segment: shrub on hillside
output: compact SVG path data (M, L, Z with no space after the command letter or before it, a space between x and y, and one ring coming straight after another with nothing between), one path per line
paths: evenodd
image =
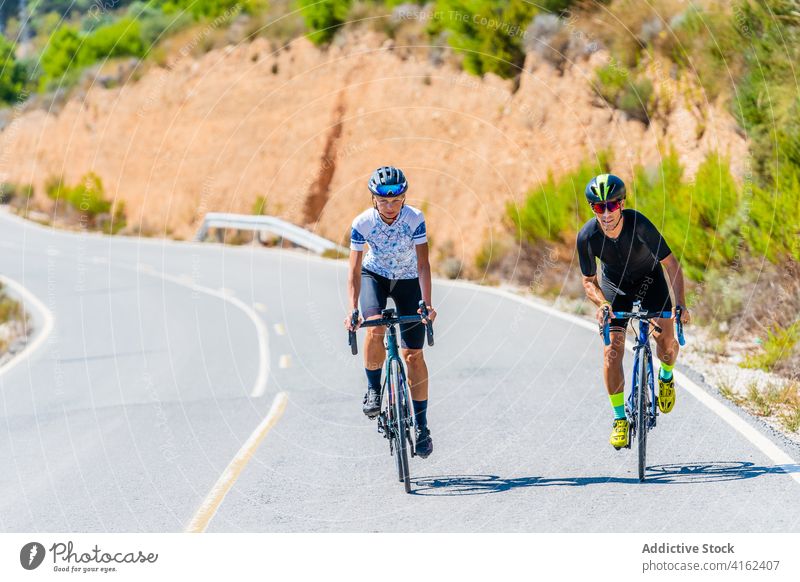
M463 68L472 74L481 75L491 72L505 78L511 78L520 74L525 58L525 54L523 42L525 30L538 9L533 4L524 0L437 0L433 17L428 30L432 36L446 31L449 44L463 55Z
M627 206L641 211L657 226L680 261L689 278L702 282L707 270L730 263L741 245L740 226L745 217L739 213L741 195L730 173L729 161L715 153L710 153L700 166L693 180L686 179L676 152L672 149L662 160L656 172L648 172L639 166L636 170Z
M330 41L340 26L345 23L353 0L298 0L298 4L309 32L308 37L312 42L318 45L324 44Z
M741 208L742 195L730 172L729 160L714 153L709 154L700 166L693 180L686 179L676 152L672 150L664 156L658 167L650 170L640 166L635 169L633 179L625 179L628 186L627 208L633 208L645 214L662 233L690 279L701 282L708 270L729 265L738 254L748 252L747 239L743 238L742 226L751 219ZM542 187L531 191L521 207L507 206L507 214L517 229L516 236L527 242L552 241L573 244L578 230L592 214L584 198L584 188L594 175L609 171L608 155L602 154L597 161L585 162L574 171L556 180L551 175Z
M558 179L549 174L545 183L529 192L525 201L519 206L510 203L505 211L516 228L516 235L522 240L532 243L543 240L551 240L568 242L592 214L584 196L585 185L596 175L609 171L609 158L607 153L601 152L596 160L584 162L578 169Z
M14 44L5 38L5 36L0 35L0 101L10 104L15 103L23 93L26 82L26 69L23 64L16 60Z
M638 78L633 72L626 69L618 63L611 63L597 69L594 86L594 91L611 106L624 112L631 118L649 124L655 105L655 100L652 82L646 78Z
M8 204L14 201L24 204L30 199L33 193L33 186L30 184L17 184L9 182L0 183L0 204Z
M106 199L102 181L98 175L90 171L81 179L77 185L67 190L66 195L66 199L73 208L81 214L93 220L97 215L110 212L111 208L111 202Z
M88 34L81 34L76 27L66 25L62 26L53 33L40 61L43 72L39 82L41 90L57 85L69 85L76 81L82 69L99 60L123 56L142 56L148 47L143 39L140 22L130 17L124 17L110 24L100 27Z

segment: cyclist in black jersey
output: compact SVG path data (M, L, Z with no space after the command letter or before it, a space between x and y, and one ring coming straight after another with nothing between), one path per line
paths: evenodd
M685 305L684 280L680 265L656 227L642 214L634 210L624 208L626 191L623 180L611 174L602 174L594 178L586 187L585 195L595 214L582 228L577 237L577 251L586 295L597 307L596 316L601 329L606 306L613 311L630 311L635 301L640 300L644 311L672 311L675 315L667 279L677 302L682 309L681 321L689 324L690 317ZM627 319L611 319L611 345L604 348L604 380L614 413L614 420L610 443L618 449L628 445L628 422L625 416L623 356ZM659 389L658 406L663 413L671 412L675 402L675 388L672 373L679 349L671 319L656 319L652 321L662 330L654 334L657 347L656 354L661 363L658 378ZM602 263L602 278L598 283L596 259Z

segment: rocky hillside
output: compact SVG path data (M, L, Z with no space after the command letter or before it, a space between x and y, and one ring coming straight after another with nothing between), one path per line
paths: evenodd
M182 57L146 71L139 80L109 89L96 86L72 99L58 111L34 110L17 115L0 135L0 168L7 181L34 184L36 202L47 208L44 184L58 175L73 184L91 170L101 177L109 195L125 201L129 232L167 233L180 238L192 237L205 211L250 212L258 196L266 197L266 211L308 227L337 242L346 240L350 219L370 202L364 185L372 169L381 164L397 164L407 172L410 182L409 202L426 210L434 250L439 247L470 265L489 235L505 221L507 203L519 201L551 172L561 175L602 150L612 151L614 171L627 177L635 164L656 165L664 148L674 146L684 167L692 174L707 152L715 150L730 156L733 174L741 179L748 145L725 108L709 103L702 113L684 101L685 87L654 70L657 90L670 93L670 111L646 125L608 107L592 90L593 71L610 60L602 50L560 69L529 53L519 87L489 74L482 80L445 64L437 65L404 51L376 32L356 31L327 49L318 49L302 37L276 53L264 39L209 52L201 58Z

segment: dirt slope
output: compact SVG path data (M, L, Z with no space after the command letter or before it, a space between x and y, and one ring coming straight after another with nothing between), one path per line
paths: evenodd
M531 54L518 91L512 92L511 83L490 76L483 81L449 67L398 55L390 42L371 32L359 32L340 45L321 52L302 38L275 55L264 39L211 52L199 60L183 59L170 68L152 68L137 82L114 89L93 88L68 103L57 115L38 110L22 114L0 134L0 170L9 181L35 184L37 198L44 200L43 184L49 177L62 174L70 185L91 169L102 177L108 194L125 199L130 225L189 239L205 211L250 212L257 195L267 196L267 211L307 226L336 241L346 240L350 219L369 203L364 184L373 168L386 163L403 167L410 180L409 202L425 209L435 246L452 241L452 253L469 265L491 230L500 227L507 201L518 200L548 174L567 171L602 148L615 151L615 171L626 177L635 163L656 164L660 148L673 143L691 174L708 150L717 149L731 156L735 174L742 175L747 145L722 107L707 104L705 132L699 130L697 113L684 104L680 87L667 79L675 106L666 121L645 125L599 105L591 90L592 70L607 58L601 53L567 68L563 75Z

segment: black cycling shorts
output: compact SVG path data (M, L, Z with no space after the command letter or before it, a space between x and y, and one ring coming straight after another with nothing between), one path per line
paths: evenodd
M380 314L382 310L386 308L388 297L392 298L395 304L398 315L416 315L422 297L418 278L392 280L362 268L361 275L360 303L362 315L364 319ZM406 323L400 324L401 340L401 347L408 349L423 349L425 334L425 326L421 323Z
M617 287L605 280L601 281L601 288L606 299L611 302L613 311L631 311L634 301L641 300L642 309L648 311L672 311L672 303L666 278L661 266L633 284L624 284ZM613 318L610 323L610 328L625 330L628 323L628 318Z

